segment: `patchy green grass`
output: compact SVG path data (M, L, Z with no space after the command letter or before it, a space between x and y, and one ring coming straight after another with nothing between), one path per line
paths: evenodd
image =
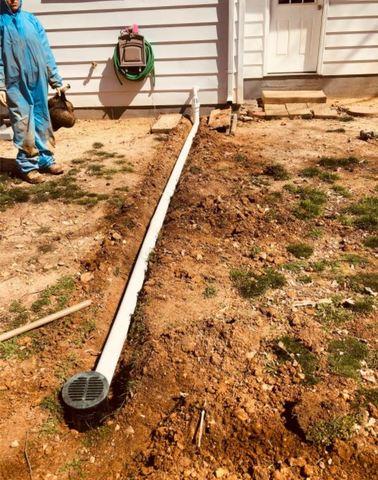
M288 245L286 250L297 258L303 258L308 259L313 253L313 247L307 244L298 242L300 243L293 243Z
M309 442L319 446L329 446L333 444L336 439L345 440L350 439L354 432L354 426L356 423L356 417L353 415L346 415L337 417L327 421L323 420L317 422L308 429L306 433L306 438Z
M285 270L295 273L299 273L304 270L307 266L307 265L305 262L301 261L296 261L292 262L289 262L282 265L282 268Z
M58 426L58 422L56 418L50 417L48 419L44 421L39 431L40 435L46 436L50 436L55 435L59 433Z
M69 375L78 364L76 356L74 353L70 353L67 357L63 358L57 363L57 367L55 369L54 374L57 379L62 382L66 380L67 379Z
M296 187L290 184L283 187L288 191L300 197L300 202L294 210L293 212L296 217L303 220L309 220L318 216L322 214L324 205L327 199L326 193L319 189L308 187Z
M338 261L322 259L317 261L311 262L309 264L309 268L314 271L320 273L328 269L329 269L335 273L338 269L340 265Z
M280 202L282 198L282 193L280 192L274 191L266 194L264 198L266 204L271 205L275 205L279 202Z
M67 304L69 300L70 296L73 292L75 288L75 283L72 277L64 276L58 280L56 284L48 287L40 293L38 298L31 306L32 312L38 313L46 307L51 305L52 303L56 304L58 308L64 308Z
M84 190L77 184L76 179L70 176L65 176L55 181L49 181L38 185L34 185L29 189L32 195L31 200L34 203L42 203L51 200L59 200L65 203L73 203L91 206L96 203L109 197L108 195L98 194Z
M253 259L257 257L261 252L261 247L257 246L258 245L254 245L250 247L249 253L249 257Z
M204 298L211 298L215 297L217 293L217 289L212 285L207 285L204 290L203 293Z
M341 185L332 185L332 187L331 187L334 192L345 198L350 198L351 196L351 192Z
M282 164L277 163L266 166L264 170L264 174L270 176L275 180L286 180L290 178L289 172L287 170Z
M319 162L319 165L325 168L332 170L336 170L340 168L345 169L354 169L352 168L359 164L359 160L355 157L354 156L350 156L348 157L343 157L339 158L333 157L322 157Z
M283 287L286 283L284 275L272 269L268 269L262 275L257 275L247 270L241 269L233 269L230 273L230 277L234 285L238 290L241 296L245 298L250 298L262 295L269 289L278 289Z
M374 273L359 273L353 276L346 277L345 280L348 286L353 290L359 293L365 293L366 288L372 289L373 291L378 292L378 273L372 272Z
M53 417L55 417L59 419L62 417L63 413L63 409L61 404L59 400L59 389L52 393L52 394L45 397L44 397L40 403L40 407L44 410L46 410Z
M318 178L322 181L328 183L333 183L340 178L339 177L338 175L330 172L325 172L320 169L321 168L315 167L307 167L300 172L300 176L307 178L313 178L317 177Z
M329 172L321 172L319 176L319 179L324 182L326 183L330 183L331 184L340 179L339 175Z
M110 436L112 432L112 430L111 426L107 425L103 425L94 429L92 429L86 432L84 436L83 441L84 446L88 448L95 447L100 442L104 440Z
M21 346L16 342L18 341L14 338L10 339L2 342L0 342L0 359L6 360L10 358L15 356L19 358L20 359L24 359L28 356L26 350L21 349Z
M29 313L28 309L19 301L13 301L9 307L9 311L12 315L12 319L10 323L11 327L13 328L17 328L26 323L29 319L30 314Z
M369 297L360 297L362 298L354 299L354 303L349 306L348 308L355 313L359 314L363 314L367 315L373 312L375 303L373 298Z
M288 336L284 336L278 339L276 347L276 353L280 361L296 360L300 364L302 371L305 376L305 383L310 384L314 384L318 382L316 375L319 366L317 357L299 340L293 337Z
M59 470L60 473L66 473L68 474L68 478L78 480L83 480L86 476L85 472L83 471L83 467L84 461L80 459L75 459L65 463Z
M363 245L368 248L375 249L377 249L378 247L378 236L370 236L363 241Z
M358 228L363 229L369 231L374 231L378 230L378 199L377 195L372 197L365 197L350 206L347 211L357 217L354 221L354 225Z
M80 346L85 343L85 342L91 335L95 330L96 328L96 324L95 320L89 319L88 319L81 325L80 326L78 330L78 336L74 339L73 343L78 346Z
M368 259L357 254L350 253L348 254L344 254L342 257L342 261L354 266L362 266L362 267L366 266L370 263Z
M322 237L324 233L323 229L318 227L314 227L307 233L306 237L316 240Z
M321 170L317 167L311 166L313 167L308 167L302 170L301 169L300 176L307 178L313 178L319 176L319 175L321 172Z
M313 281L311 276L309 275L303 274L305 275L301 275L298 277L298 281L304 284L311 284L312 282Z
M357 407L361 406L361 405L365 407L370 403L374 405L376 407L378 407L378 388L361 388L356 391L355 403Z
M341 325L348 321L350 321L353 317L352 313L343 307L334 303L329 304L321 304L317 306L316 316L320 322L326 325Z
M7 183L0 183L0 211L3 211L10 207L14 206L18 203L23 203L27 202L30 198L30 189L25 187L16 187L11 185Z
M358 379L362 361L367 359L369 352L366 344L352 337L348 337L341 340L334 340L330 342L328 349L329 357L328 356L330 367L332 372L346 377Z

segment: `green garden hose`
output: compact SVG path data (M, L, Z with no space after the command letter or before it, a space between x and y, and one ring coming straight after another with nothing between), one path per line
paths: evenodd
M127 69L120 66L118 47L117 44L114 51L113 59L113 63L115 72L120 84L122 84L121 76L128 80L133 81L138 81L142 80L151 75L152 81L153 86L155 86L155 75L154 66L155 62L153 50L151 44L147 40L145 40L146 66L142 71L138 73L133 73L127 72Z

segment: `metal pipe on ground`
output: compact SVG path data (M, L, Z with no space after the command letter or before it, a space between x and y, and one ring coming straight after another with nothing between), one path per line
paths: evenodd
M139 293L142 288L148 266L148 259L156 244L159 233L162 227L169 207L170 201L175 191L195 136L198 130L200 118L200 105L198 95L198 87L194 87L192 94L193 125L189 133L152 217L122 298L115 318L96 368L94 371L78 373L66 381L62 390L62 397L65 405L75 412L80 415L90 414L100 408L106 401L111 383L129 330L131 318L136 308Z

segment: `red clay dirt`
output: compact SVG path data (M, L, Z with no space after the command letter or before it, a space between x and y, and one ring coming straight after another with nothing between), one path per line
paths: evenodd
M358 198L377 196L377 145L357 139L359 131L376 128L373 119L361 119L345 124L334 121L273 121L240 125L235 138L208 129L203 121L150 263L149 272L114 384L108 411L101 426L82 432L65 423L54 391L72 374L93 367L148 220L188 126L182 126L161 147L153 164L137 190L103 221L103 229L109 232L98 251L83 261L83 267L95 277L89 284L79 287L73 300L88 296L95 300L96 309L43 329L38 340L43 345L24 360L14 356L1 361L0 383L1 433L1 479L59 480L64 479L204 479L221 478L230 480L363 479L375 477L376 404L375 286L353 291L349 278L376 272L377 254L362 243L372 233L356 227L355 219L347 210ZM302 169L318 165L322 156L342 158L354 156L359 160L353 167L337 168L338 179L302 176ZM313 219L297 218L294 213L305 186L325 192L323 210ZM251 276L278 273L286 280L247 299L239 281L248 270ZM347 376L334 369L331 342L345 342L352 338L361 349L352 353L352 375ZM297 260L286 248L296 241L313 246L311 258ZM372 305L370 311L352 313L341 305L347 299L362 300ZM291 178L274 180L267 168L279 162L288 172ZM82 331L86 321L95 316L98 328L88 336ZM342 317L322 316L322 305L331 303ZM200 448L198 444L200 412L206 411ZM333 188L336 183L352 195Z

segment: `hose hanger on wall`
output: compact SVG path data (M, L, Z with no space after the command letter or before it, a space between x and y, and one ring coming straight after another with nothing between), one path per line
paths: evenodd
M139 81L144 79L151 75L153 87L155 85L154 56L151 44L140 34L137 25L133 25L122 30L118 39L118 43L115 48L113 58L113 63L115 72L120 84L123 84L122 77L127 80L134 81Z

